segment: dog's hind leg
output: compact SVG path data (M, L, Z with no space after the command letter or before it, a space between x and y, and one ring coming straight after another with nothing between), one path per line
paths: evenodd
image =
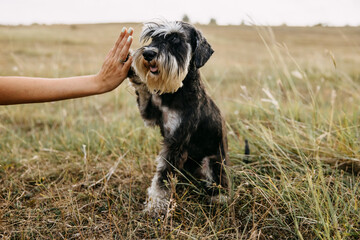
M206 189L207 193L211 196L211 202L222 202L227 198L222 194L227 191L229 187L229 181L228 176L226 172L225 165L225 160L221 156L213 155L214 156L209 156L202 159L200 173L201 171L202 178L206 185Z

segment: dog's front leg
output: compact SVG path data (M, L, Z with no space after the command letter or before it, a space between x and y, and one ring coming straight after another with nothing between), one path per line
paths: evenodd
M167 181L168 174L171 172L171 168L167 160L166 161L167 155L167 150L163 149L160 153L156 160L157 166L156 172L152 180L151 185L148 189L148 197L146 203L145 212L151 212L156 213L163 212L167 209L169 201L169 190L166 185Z
M136 74L135 76L129 77L132 86L135 90L135 92L137 96L137 104L141 115L144 120L146 125L148 126L152 126L157 125L161 115L161 112L158 107L156 107L152 101L152 94L149 92L147 87L145 83L144 84Z
M148 189L148 198L146 206L145 211L156 212L163 211L167 210L170 195L169 192L168 184L170 181L170 176L182 170L186 161L188 157L187 146L190 140L191 134L196 126L196 124L188 124L188 122L183 122L174 130L175 131L165 135L163 144L163 148L157 158L157 170L153 178L151 186ZM183 115L187 116L186 114Z
M175 174L176 171L181 170L180 167L182 166L175 166L176 163L183 162L187 159L187 153L182 153L176 152L169 150L165 145L156 160L157 164L156 172L152 180L151 186L148 189L148 198L146 203L145 212L164 213L168 209L169 203L170 194L169 189L169 184L171 180L171 176Z

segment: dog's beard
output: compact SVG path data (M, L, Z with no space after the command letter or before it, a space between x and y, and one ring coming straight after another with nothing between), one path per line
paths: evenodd
M188 72L188 68L187 68L189 60L186 60L185 64L182 68L180 65L179 67L175 57L171 55L160 54L154 61L158 70L157 73L151 73L149 64L145 61L142 55L143 50L139 48L134 54L134 67L136 72L139 76L142 81L146 84L150 92L161 94L166 93L173 93L177 91L183 84L182 82L185 78Z

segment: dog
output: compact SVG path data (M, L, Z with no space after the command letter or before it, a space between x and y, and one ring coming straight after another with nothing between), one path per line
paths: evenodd
M190 176L195 179L199 179L210 198L215 201L223 199L223 193L229 189L229 179L225 168L228 162L228 150L225 123L219 109L206 92L202 82L199 70L208 60L214 52L207 40L203 37L202 33L192 25L181 21L159 21L145 23L139 40L145 45L132 52L133 60L132 67L128 76L137 96L137 104L142 117L148 126L159 126L163 139L162 148L156 160L157 164L156 172L148 189L148 196L146 201L145 211L163 211L167 209L169 202L169 190L167 185L170 176L180 172L184 176Z

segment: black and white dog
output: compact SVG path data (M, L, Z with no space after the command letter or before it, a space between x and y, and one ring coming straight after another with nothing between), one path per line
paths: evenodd
M166 184L170 175L179 171L186 176L191 176L202 180L206 190L213 200L219 200L221 192L229 188L229 180L225 170L228 159L227 154L227 140L224 121L218 108L206 92L200 76L199 70L208 60L214 52L210 45L200 32L191 25L180 21L172 22L163 21L146 23L141 34L140 41L145 44L151 40L150 44L137 49L133 54L133 71L129 71L129 79L136 92L138 106L142 117L147 125L154 126L159 126L163 137L163 146L157 158L157 171L148 190L148 197L145 210L152 211L159 211L166 210L169 198L169 191Z

